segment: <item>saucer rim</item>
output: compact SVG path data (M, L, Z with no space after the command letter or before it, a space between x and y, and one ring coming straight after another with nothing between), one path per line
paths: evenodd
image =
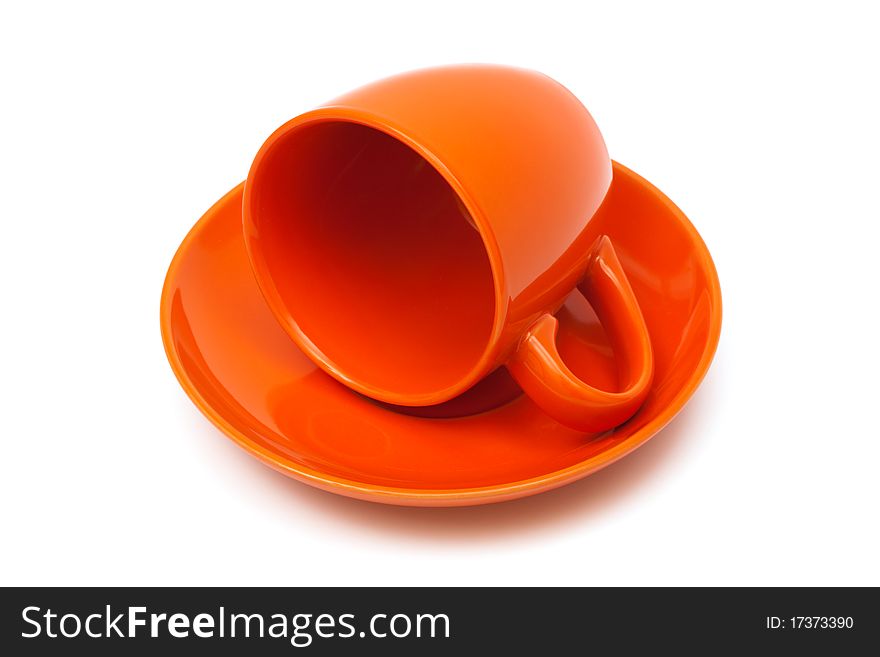
M680 391L659 414L623 441L574 465L527 479L481 487L438 489L407 488L365 483L339 477L293 462L251 440L217 412L203 397L187 375L173 344L171 320L171 283L190 245L205 227L217 208L242 188L245 183L241 182L221 197L205 212L188 232L173 256L163 284L160 306L160 326L165 353L175 377L195 406L223 433L233 440L237 445L277 471L314 487L350 497L393 505L442 507L478 505L506 501L550 490L583 478L613 463L645 443L672 421L687 403L703 380L714 358L720 338L722 305L720 285L714 263L702 237L684 213L657 187L624 165L612 160L614 174L630 177L640 186L661 200L684 228L706 272L710 293L710 314L707 340L699 361Z

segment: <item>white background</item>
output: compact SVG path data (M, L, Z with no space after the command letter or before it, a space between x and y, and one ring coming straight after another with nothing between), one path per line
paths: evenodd
M460 3L372 2L355 3L144 3L139 10L121 3L6 3L0 15L0 261L2 358L0 584L317 584L769 584L880 584L878 378L878 257L880 118L878 16L870 3L738 3L725 10L702 3ZM562 82L584 101L602 129L612 155L659 186L691 217L714 255L722 286L725 316L719 353L701 389L674 423L633 455L588 479L549 494L498 506L452 510L397 509L344 499L303 486L259 464L216 431L189 402L166 362L159 333L158 300L167 264L187 230L216 199L241 180L264 137L287 119L351 88L390 74L423 66L477 61L537 68Z

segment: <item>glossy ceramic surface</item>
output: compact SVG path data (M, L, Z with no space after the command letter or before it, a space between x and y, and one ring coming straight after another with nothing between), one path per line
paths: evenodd
M613 169L603 139L589 112L568 90L542 73L501 66L469 65L419 70L370 84L291 120L272 134L256 155L245 185L243 215L245 243L260 289L281 325L318 366L356 391L385 402L413 406L435 405L458 396L499 366L512 362L511 373L529 395L555 418L579 430L602 430L626 420L646 397L652 374L652 351L637 304L607 240L600 250L590 250L597 234L587 227L609 188ZM624 388L612 394L581 382L554 351L552 315L589 270L593 274L580 286L606 322L624 367Z
M702 380L715 352L721 325L721 299L716 273L708 251L690 222L662 193L625 167L614 164L614 180L605 202L589 226L591 243L598 235L609 235L641 307L652 340L656 374L645 403L628 422L606 433L588 434L570 429L547 416L525 395L513 398L517 392L503 368L457 399L428 409L397 408L367 399L330 378L296 347L267 307L257 287L245 251L241 228L242 186L238 186L211 208L184 240L169 270L162 296L161 325L168 358L182 386L202 412L240 446L283 473L332 492L385 503L430 506L466 505L501 501L544 491L584 477L630 452L650 438L678 412ZM556 315L559 321L558 350L575 374L597 387L614 390L619 386L614 358L604 330L584 297L575 290Z

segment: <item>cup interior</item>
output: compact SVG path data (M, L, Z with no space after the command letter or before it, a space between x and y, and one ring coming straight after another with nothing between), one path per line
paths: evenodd
M298 125L271 142L251 172L249 183L251 221L249 247L261 287L276 312L314 353L333 370L369 389L369 395L398 404L406 397L429 403L440 401L470 375L490 346L496 307L493 273L481 233L453 187L425 158L408 145L379 129L345 120L324 120Z

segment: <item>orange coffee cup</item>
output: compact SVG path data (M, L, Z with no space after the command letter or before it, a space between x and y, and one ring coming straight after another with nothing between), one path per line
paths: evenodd
M638 409L648 392L653 373L652 350L644 319L609 239L588 236L587 227L609 188L613 170L602 136L588 111L567 89L544 75L514 68L476 65L438 68L407 73L365 86L289 121L272 134L257 153L246 182L243 205L244 240L257 282L273 313L301 350L326 372L359 393L387 403L409 406L435 405L457 397L498 367L506 366L519 385L546 413L567 425L585 431L603 431L624 422ZM566 367L556 348L556 312L575 286L589 299L607 332L620 368L620 391L601 391L579 379Z

